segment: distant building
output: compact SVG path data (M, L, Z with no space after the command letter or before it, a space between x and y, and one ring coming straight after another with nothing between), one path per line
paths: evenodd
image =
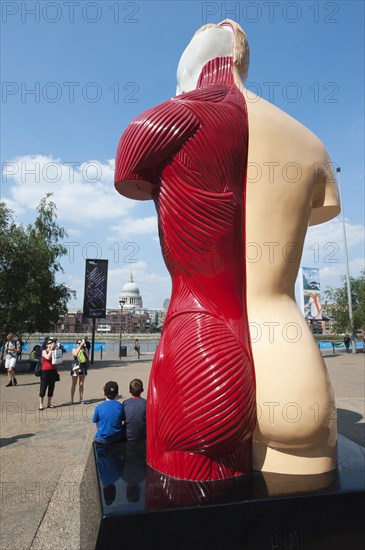
M92 319L84 318L81 310L68 312L60 321L55 330L66 335L72 333L90 334L92 331ZM122 329L123 333L143 332L149 332L153 324L151 315L146 311L141 312L127 311L123 309L122 322ZM113 309L107 309L105 318L96 318L96 334L119 334L121 323L121 308L115 308Z
M119 301L123 300L123 310L119 306L107 309L105 318L96 318L96 330L97 334L119 334L122 327L122 333L149 332L156 330L161 331L170 299L164 300L164 309L151 309L143 308L143 301L142 296L138 287L134 282L132 270L128 281L123 287L119 296ZM59 332L66 334L71 333L77 333L90 334L92 331L92 319L84 318L82 310L70 309L67 314L60 319L58 325L55 329Z
M163 302L163 308L166 312L167 311L170 304L170 298L166 299Z
M135 310L143 308L143 301L138 286L134 283L132 270L128 282L124 285L122 289L119 297L119 301L124 301L123 310Z

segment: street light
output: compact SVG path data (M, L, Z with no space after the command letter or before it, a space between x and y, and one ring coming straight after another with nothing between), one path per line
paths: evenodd
M125 299L121 299L120 298L119 303L121 310L120 326L119 343L119 359L121 359L122 355L121 355L122 337L122 321L123 307L126 301Z
M342 221L343 235L345 255L346 276L347 284L348 301L349 317L350 324L352 336L352 352L356 354L356 337L354 328L353 315L352 304L351 289L349 267L349 263L348 254L346 233L345 222L344 207L342 199L342 194L340 178L341 167L337 167L336 171L338 175L338 184L340 197L340 201L342 213Z

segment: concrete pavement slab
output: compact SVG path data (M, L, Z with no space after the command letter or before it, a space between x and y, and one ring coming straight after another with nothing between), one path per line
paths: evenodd
M39 379L32 373L17 373L18 387L4 388L7 380L4 373L0 375L1 417L1 462L0 466L1 486L1 520L0 549L5 550L29 550L46 513L53 494L57 490L66 495L69 488L64 480L71 480L76 468L82 468L82 450L86 444L89 450L95 431L95 426L90 424L95 406L103 400L103 386L110 379L118 382L121 400L129 397L128 390L130 380L136 377L141 378L147 388L151 360L150 356L143 358L103 359L90 368L86 379L84 396L85 404L68 405L70 398L71 377L69 373L71 361L67 361L60 368L60 381L56 385L53 402L57 407L53 409L38 410ZM51 542L53 550L61 550L54 541L55 531L51 530ZM72 524L66 523L62 528L69 530ZM62 475L63 487L58 487Z
M118 382L122 400L128 397L129 380L137 377L142 379L146 390L153 356L129 357L119 359L104 354L103 360L97 360L90 369L85 384L84 404L69 405L71 380L69 373L71 361L67 359L60 369L61 380L56 385L54 401L58 408L38 412L38 399L39 381L32 373L25 372L17 374L18 387L4 388L7 380L4 371L0 375L1 417L1 523L0 546L2 550L78 550L80 546L80 513L79 490L96 427L90 423L95 406L103 400L102 386L110 379ZM343 353L324 357L334 389L338 418L339 433L365 447L364 424L364 366L365 354L361 353L355 355Z

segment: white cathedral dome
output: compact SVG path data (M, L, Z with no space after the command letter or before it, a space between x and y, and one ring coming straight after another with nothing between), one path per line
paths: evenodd
M128 282L122 287L121 293L119 297L119 301L124 301L123 309L130 309L141 308L143 307L143 303L138 286L134 283L133 279L133 275L131 271Z

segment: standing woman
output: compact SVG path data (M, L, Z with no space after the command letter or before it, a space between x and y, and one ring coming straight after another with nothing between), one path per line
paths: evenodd
M47 388L48 388L47 396L48 400L47 405L48 408L54 408L51 402L53 396L55 384L58 378L57 370L57 366L52 364L52 350L56 349L56 345L55 341L50 339L46 344L46 349L42 351L41 366L41 378L39 396L39 410L43 410L44 408L43 404L44 398Z
M71 369L71 378L72 382L71 387L71 403L74 404L74 396L76 388L77 382L79 380L79 387L80 403L83 404L84 402L83 398L85 377L87 374L87 369L89 361L89 357L87 348L84 339L77 341L77 347L72 350L73 361Z

